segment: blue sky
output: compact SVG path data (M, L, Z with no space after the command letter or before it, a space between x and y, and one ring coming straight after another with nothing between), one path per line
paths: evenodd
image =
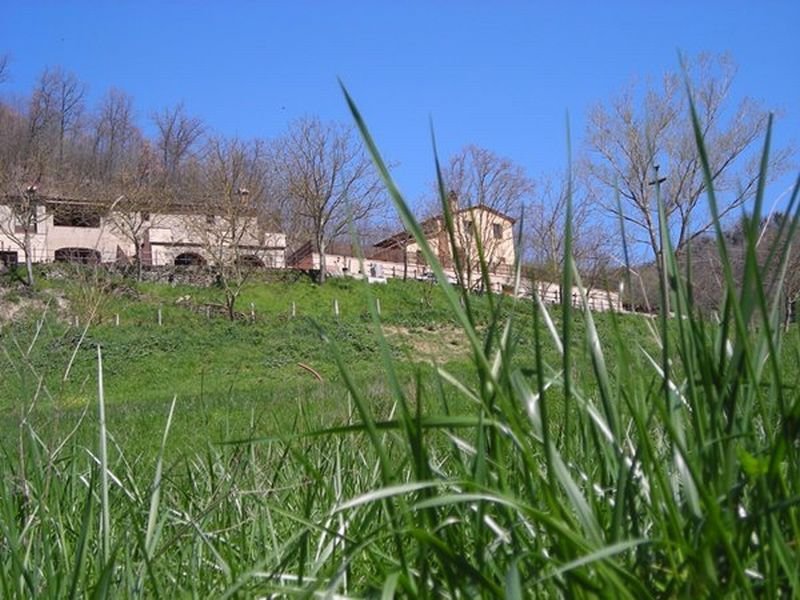
M800 139L800 51L797 44L800 2L680 2L388 2L339 2L18 2L4 6L0 23L0 53L11 53L10 78L0 89L2 95L28 94L43 67L61 65L89 84L90 100L96 100L112 85L133 95L142 125L151 112L180 101L218 133L267 138L279 135L293 118L314 114L326 119L350 121L337 81L339 76L350 89L385 154L398 163L395 176L412 202L428 192L433 171L428 119L433 119L441 154L445 157L468 143L480 144L523 165L534 177L566 165L565 116L569 111L575 150L580 148L587 108L607 99L636 77L655 77L677 66L677 52L730 51L740 67L733 95L754 97L785 114L777 124L777 143ZM786 177L769 190L774 196L790 184Z

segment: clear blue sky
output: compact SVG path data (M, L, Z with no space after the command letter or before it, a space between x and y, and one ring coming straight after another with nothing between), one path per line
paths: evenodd
M575 148L580 147L587 107L610 96L635 77L656 76L677 66L677 52L730 51L740 67L734 95L749 95L784 113L777 130L778 143L800 139L800 49L797 43L800 0L777 2L681 2L409 2L372 0L340 2L8 2L0 13L0 53L11 53L10 78L0 90L5 95L28 94L43 67L60 65L88 83L92 102L113 85L133 95L142 125L151 112L182 100L216 132L268 138L280 134L293 118L315 114L325 119L350 120L336 80L340 76L354 96L386 155L399 163L395 176L412 202L429 190L433 172L428 121L432 118L443 157L472 142L518 161L533 176L565 166L565 115L569 110ZM769 191L776 195L790 183L786 177Z

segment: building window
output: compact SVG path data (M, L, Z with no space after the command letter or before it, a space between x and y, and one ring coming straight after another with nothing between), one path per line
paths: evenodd
M141 214L141 218L143 222L149 221L150 219L150 213L148 212L142 212Z
M79 264L100 264L101 260L100 252L96 250L88 248L62 248L55 250L54 257L56 262L67 262Z
M38 229L37 224L38 226L35 210L35 206L22 211L14 211L14 229L15 233L26 233L26 229L28 233L37 233Z
M210 225L214 225L215 223L215 216L211 214L207 215L206 216L206 223Z
M502 224L498 223L494 223L492 227L493 229L493 233L494 239L502 239L503 237L503 229Z
M200 255L196 253L188 252L186 253L182 253L175 257L174 262L175 266L182 266L186 267L191 266L204 266L206 263L205 259Z
M471 236L473 235L473 221L464 219L463 225L464 223L464 228L466 235Z
M18 262L18 253L15 251L0 251L0 265L3 265L8 268L13 268L17 266Z
M66 206L56 206L53 210L53 226L62 227L100 228L101 215L97 212L80 206Z

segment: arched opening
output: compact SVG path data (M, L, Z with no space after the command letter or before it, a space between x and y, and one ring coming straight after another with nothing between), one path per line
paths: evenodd
M255 269L258 268L264 268L264 263L262 259L257 256L253 255L242 255L244 256L237 257L235 261L237 265L242 267Z
M73 247L75 248L61 248L56 250L54 258L56 262L66 262L80 264L99 264L101 261L101 256L99 251L87 248Z
M174 262L175 266L203 266L206 264L206 260L200 255L196 253L182 253L175 257Z

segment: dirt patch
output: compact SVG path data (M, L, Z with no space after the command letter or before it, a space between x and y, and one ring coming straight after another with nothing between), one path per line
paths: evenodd
M60 293L53 293L49 291L32 296L26 291L20 291L16 289L0 288L0 326L9 323L31 316L41 317L46 311L55 311L62 317L68 311L69 303Z
M411 359L416 361L429 362L440 364L453 360L467 357L469 353L469 344L466 336L460 328L444 325L414 328L398 326L385 326L384 331L389 341L409 350Z

